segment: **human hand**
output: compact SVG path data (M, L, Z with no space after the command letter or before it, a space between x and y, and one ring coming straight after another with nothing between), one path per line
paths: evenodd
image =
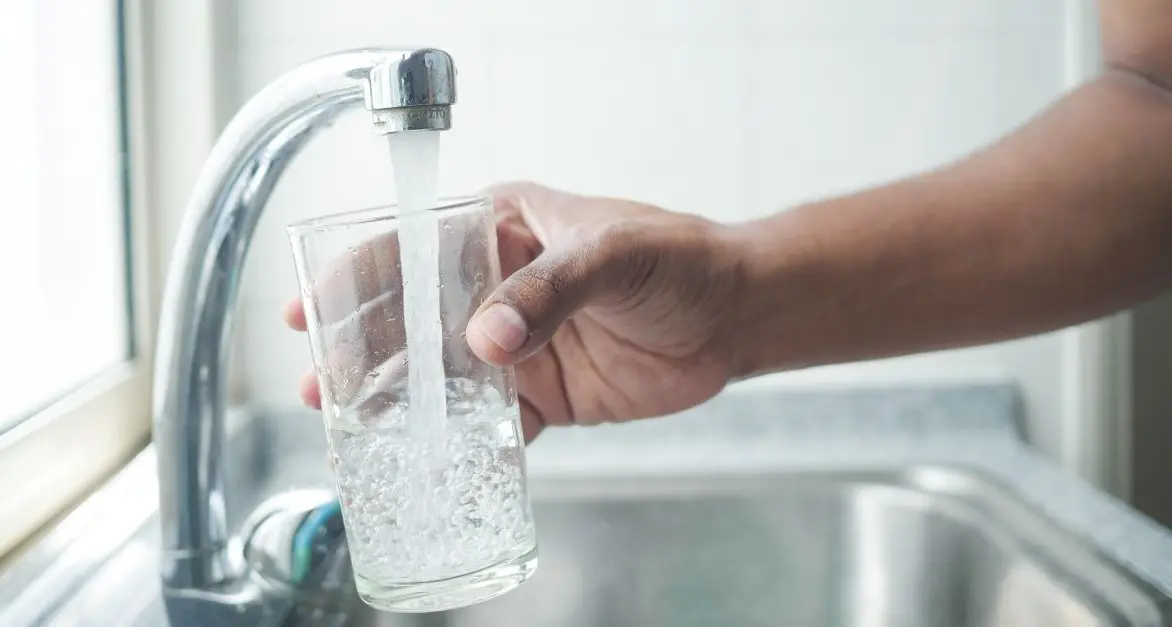
M741 283L735 248L724 238L721 224L631 201L574 195L529 183L514 183L493 189L499 252L504 280L477 309L466 329L467 358L515 367L522 422L528 441L548 425L593 424L666 415L694 406L721 391L734 372L734 314ZM383 276L368 267L382 260L397 262L397 254L375 254L389 242L375 240L339 267L353 276ZM401 346L401 315L382 318L399 322L365 327L383 329L365 340L367 357L395 358L377 346ZM302 382L301 396L309 406L321 408L319 377L309 373ZM293 329L306 330L305 310L299 298L287 305L286 320ZM369 302L386 296L376 284L359 293ZM352 309L355 303L335 303L338 309ZM402 307L402 303L386 299L386 307Z

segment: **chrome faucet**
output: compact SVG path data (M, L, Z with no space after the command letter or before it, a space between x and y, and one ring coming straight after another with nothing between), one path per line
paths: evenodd
M451 106L455 101L455 70L449 55L441 50L372 48L337 53L310 61L276 80L245 104L221 134L198 178L186 212L169 271L162 306L154 381L153 436L159 468L163 557L161 577L173 627L282 624L290 607L289 592L255 577L242 548L249 538L232 537L227 527L224 492L225 398L227 363L234 309L245 258L257 222L275 185L292 159L316 132L330 125L340 113L364 104L376 133L448 130L451 124ZM304 511L334 497L330 494L274 500L264 511L254 513L254 527L268 521L304 518ZM255 552L289 550L279 544L248 547ZM259 535L268 538L289 536L270 530ZM271 554L269 562L280 563L281 556Z

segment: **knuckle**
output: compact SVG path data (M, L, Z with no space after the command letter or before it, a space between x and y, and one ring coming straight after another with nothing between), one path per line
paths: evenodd
M596 241L614 246L625 246L630 244L643 234L645 227L642 223L632 220L619 220L604 224L597 229Z
M648 225L638 221L628 220L604 225L594 238L599 269L614 280L614 285L620 293L630 293L638 290L653 272L659 259L660 247L657 243L654 232Z
M623 264L636 260L635 258L649 250L650 235L646 225L636 221L626 220L606 224L599 229L593 239L593 244L601 261L605 263L616 263Z

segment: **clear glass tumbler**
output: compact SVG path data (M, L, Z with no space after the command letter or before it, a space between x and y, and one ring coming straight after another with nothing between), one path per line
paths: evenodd
M397 215L395 205L347 213L289 225L288 231L296 264L336 480L358 592L368 605L390 611L439 611L473 604L506 593L530 577L537 567L536 535L527 491L524 449L513 371L480 361L463 338L467 321L501 279L491 198L474 197L442 201L434 209Z

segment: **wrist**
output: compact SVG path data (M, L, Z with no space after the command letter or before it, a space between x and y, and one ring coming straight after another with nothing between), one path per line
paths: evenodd
M776 370L777 348L774 341L784 305L778 300L788 291L784 284L788 261L784 245L773 236L771 219L724 226L717 237L724 256L735 270L733 295L726 319L726 337L731 353L731 376L733 381L749 378Z
M832 233L823 219L830 214L822 207L807 204L767 218L730 226L724 234L725 246L735 258L738 278L730 314L730 340L733 358L733 380L842 361L851 352L854 339L845 320L843 295L865 290L856 280L852 259L841 252L855 248Z

